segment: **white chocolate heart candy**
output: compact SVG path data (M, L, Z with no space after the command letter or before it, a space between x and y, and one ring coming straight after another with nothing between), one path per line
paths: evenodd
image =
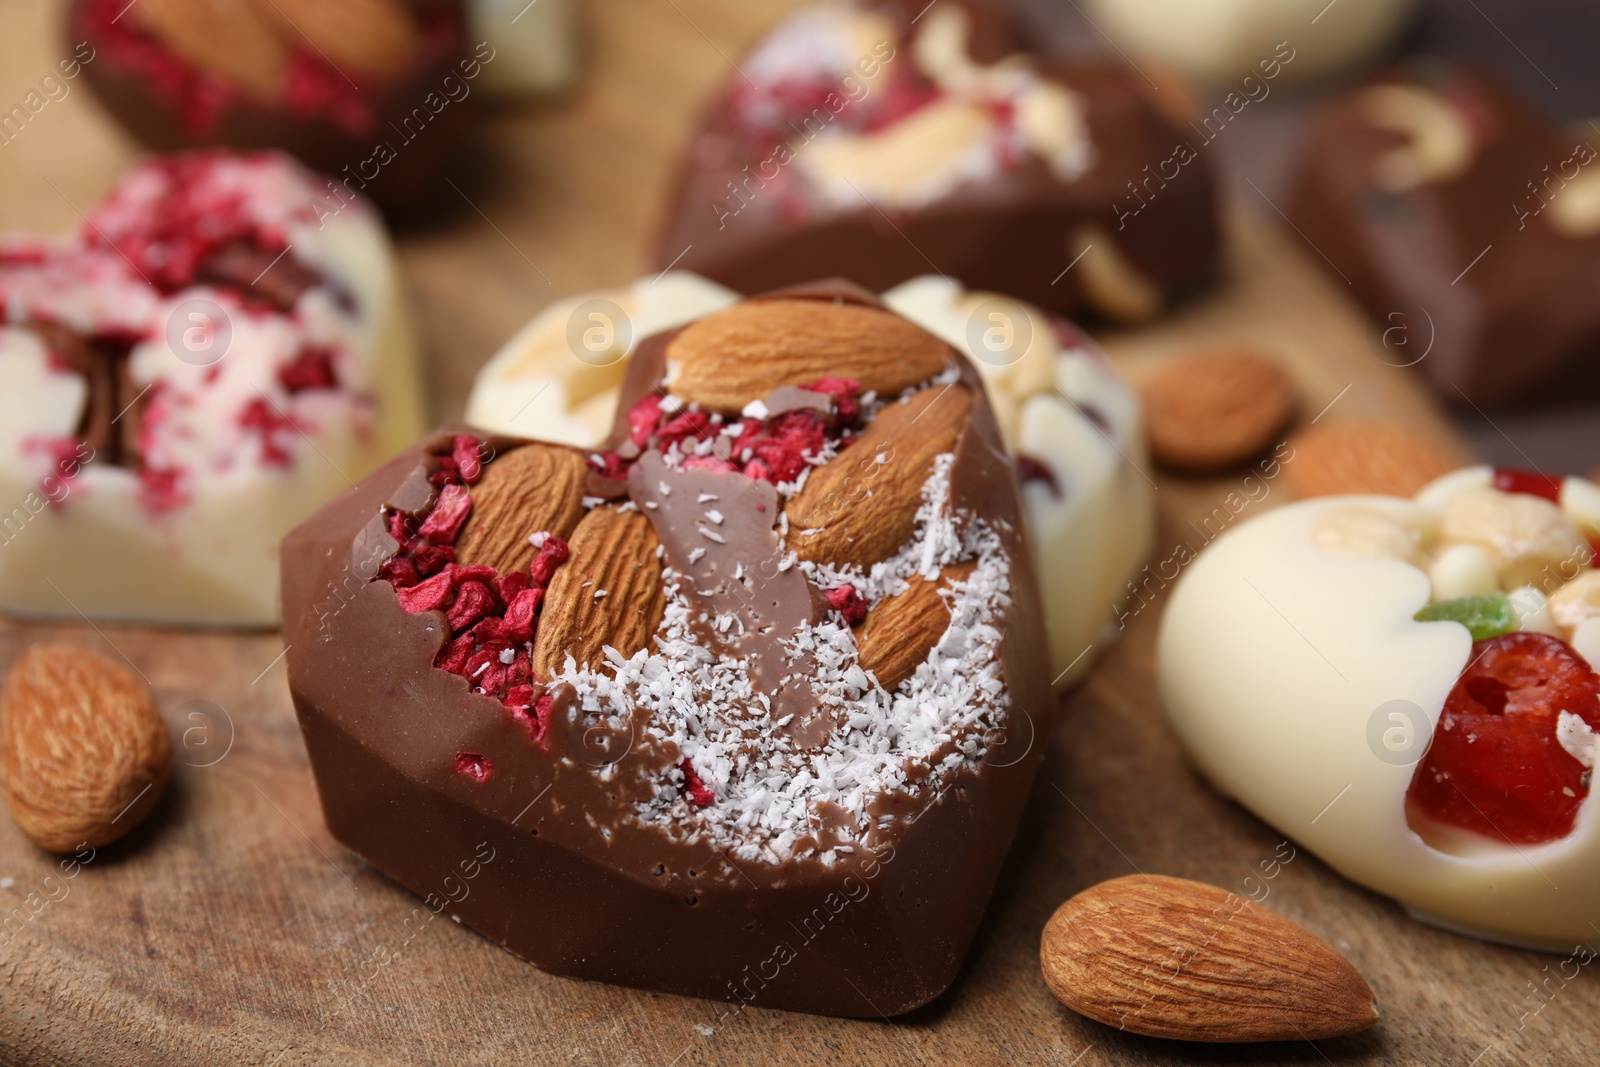
M221 152L153 158L136 166L89 212L81 230L60 240L13 235L0 242L0 300L9 321L0 331L0 600L0 610L29 616L98 617L171 623L268 626L278 621L278 542L287 531L423 431L416 360L389 246L377 214L360 201L326 202L322 184L286 156Z
M1571 832L1540 844L1517 844L1440 824L1407 807L1407 794L1450 694L1474 653L1473 636L1462 622L1416 620L1428 605L1459 596L1499 595L1515 552L1497 557L1483 546L1501 544L1506 514L1542 517L1521 532L1585 525L1564 500L1589 498L1590 483L1568 477L1553 519L1531 494L1499 491L1489 468L1479 466L1441 478L1410 500L1371 496L1322 498L1293 503L1237 525L1211 544L1189 567L1169 600L1158 645L1159 685L1169 720L1192 759L1215 785L1351 879L1398 900L1426 921L1485 938L1558 951L1594 936L1590 924L1600 912L1600 815L1592 799L1581 800ZM1574 568L1539 569L1538 584L1511 588L1511 626L1564 638L1592 665L1600 664L1600 609L1587 608L1595 577L1586 552ZM1562 734L1576 745L1592 723L1561 721ZM1411 530L1414 537L1397 538L1388 526ZM1350 544L1373 546L1372 551L1341 551Z

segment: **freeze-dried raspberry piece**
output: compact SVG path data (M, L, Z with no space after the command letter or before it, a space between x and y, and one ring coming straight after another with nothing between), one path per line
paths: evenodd
M530 577L533 584L539 586L547 586L556 569L569 557L570 549L567 542L554 536L546 536L530 566Z
M408 612L413 613L444 608L455 591L447 573L441 573L419 584L409 588L396 590L396 594L402 607Z
M436 545L424 543L413 549L411 557L415 562L419 573L425 577L430 577L443 571L454 562L454 547L449 545Z
M548 693L540 695L536 700L531 697L533 689L532 685L520 685L513 688L507 695L505 702L514 719L523 724L529 733L530 739L544 751L548 751L548 735L549 717L554 698ZM531 707L525 703L532 699Z
M476 640L483 643L498 642L502 645L507 645L513 640L507 633L505 619L490 614L478 622L468 631Z
M540 696L536 701L534 707L534 714L537 725L537 739L540 744L541 748L548 749L548 743L550 718L554 702L554 696L547 693Z
M827 395L834 400L837 419L840 423L852 423L859 417L860 409L856 398L860 387L859 382L855 379L828 376L821 379L811 385L803 387L810 391Z
M827 590L825 594L831 606L842 614L847 624L852 627L860 624L866 617L868 608L866 602L859 594L853 585L847 584Z
M293 361L280 367L277 376L284 389L292 395L311 390L337 388L338 384L331 351L324 348L308 347L301 350Z
M807 458L821 455L826 443L826 427L815 413L808 411L793 411L784 413L769 421L763 434L749 443L748 450L768 467L770 480L779 483L795 481L808 466Z
M478 649L469 656L461 672L468 680L472 686L477 687L484 674L488 671L496 659L496 654L484 649Z
M396 556L385 561L379 568L378 577L382 578L398 589L411 587L419 583L421 578L414 559L402 556Z
M711 416L706 412L698 410L686 410L676 415L661 425L656 434L656 446L664 451L672 444L679 444L681 451L689 452L704 439L709 439L713 432Z
M259 432L261 436L261 457L264 464L286 467L292 466L292 455L278 439L282 434L296 429L294 422L263 397L257 396L248 402L239 416L239 422L244 428Z
M531 579L527 572L519 571L512 571L494 577L492 581L493 588L501 601L507 604L511 604L519 594L529 587Z
M730 472L737 471L738 467L728 460L715 456L690 456L684 460L682 465L684 470L703 470L717 472Z
M493 772L493 765L489 757L481 754L469 752L461 752L455 757L454 766L456 773L466 776L481 784L488 781Z
M1600 675L1565 641L1536 632L1518 631L1475 642L1470 663L1450 692L1428 750L1414 774L1407 796L1408 802L1434 821L1470 830L1495 840L1529 845L1557 840L1572 832L1578 810L1589 791L1590 772L1558 740L1557 729L1562 711L1578 716L1593 729L1600 729Z
M479 582L488 585L494 582L497 577L497 571L492 567L485 565L460 565L452 562L446 565L445 569L449 574L453 583L460 586L468 582Z
M441 492L434 508L420 528L420 534L432 543L453 543L471 512L472 500L464 485L448 485Z
M630 464L614 451L606 451L591 457L591 463L602 477L616 481L626 480Z
M458 466L454 458L450 456L436 457L437 468L428 475L428 482L439 489L452 484L460 484L462 480Z
M524 590L518 594L507 607L503 621L507 639L516 642L525 642L532 639L535 616L544 594L542 586Z
M456 599L447 612L447 619L453 631L458 632L469 629L495 608L495 598L491 588L479 581L468 581L461 585Z
M451 457L462 480L469 485L476 484L481 477L483 469L483 463L481 453L481 442L474 435L462 434L454 438Z
M437 668L459 675L465 675L467 662L475 650L475 638L473 634L463 634L446 643L436 655L433 664Z
M630 430L630 439L641 448L644 448L661 420L662 414L662 396L657 393L651 393L639 401L631 408L626 417Z
M687 798L697 807L707 807L715 801L715 794L703 781L696 772L690 760L685 758L679 766L685 778L683 790Z
M497 653L491 655L486 669L476 675L473 682L485 695L496 696L506 688L510 675L510 667Z
M398 542L402 551L409 549L416 535L418 523L412 516L396 511L389 514L387 525L389 534Z

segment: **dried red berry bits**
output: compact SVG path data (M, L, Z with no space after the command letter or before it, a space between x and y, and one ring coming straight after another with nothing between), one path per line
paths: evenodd
M1600 725L1600 677L1571 646L1557 638L1534 632L1513 632L1474 643L1470 662L1448 695L1429 749L1416 770L1407 794L1408 813L1415 828L1419 820L1471 832L1494 842L1533 846L1558 840L1572 833L1578 811L1590 791L1592 771L1578 756L1594 751L1583 744Z
M474 691L500 700L510 716L525 727L533 744L545 745L551 699L531 667L531 654L544 594L552 576L570 554L567 542L551 534L542 534L528 569L502 570L483 565L463 565L455 562L455 546L474 507L472 492L484 474L486 445L472 434L458 434L449 442L448 451L432 455L429 482L439 490L421 510L409 513L391 509L386 512L387 530L397 543L397 552L382 563L374 578L389 583L406 612L442 611L450 635L434 658L434 667L466 678ZM481 781L487 781L489 760L464 765L459 756L456 769Z

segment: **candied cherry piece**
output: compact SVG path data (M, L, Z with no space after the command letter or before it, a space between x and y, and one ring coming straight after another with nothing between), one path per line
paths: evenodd
M1570 833L1589 788L1590 773L1556 738L1561 712L1577 715L1592 728L1600 728L1600 677L1574 649L1562 640L1535 632L1512 632L1474 643L1470 662L1448 696L1429 749L1418 766L1407 793L1408 806L1437 823L1469 830L1492 840L1520 845L1556 841Z
M1495 468L1493 478L1493 488L1501 492L1531 495L1559 504L1562 491L1563 479L1559 477L1552 477L1539 473L1506 468Z

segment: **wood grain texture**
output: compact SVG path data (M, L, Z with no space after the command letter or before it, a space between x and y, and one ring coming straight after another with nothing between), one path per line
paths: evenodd
M840 1063L903 1064L1434 1064L1591 1063L1600 985L1593 967L1536 1001L1529 991L1556 973L1558 958L1484 944L1416 924L1397 906L1339 878L1302 850L1272 883L1266 905L1311 928L1359 966L1385 1008L1375 1030L1347 1040L1244 1048L1181 1046L1124 1034L1074 1015L1051 998L1038 971L1039 932L1057 905L1090 883L1139 870L1194 878L1235 890L1274 854L1281 836L1209 789L1184 761L1160 715L1151 668L1159 588L1086 684L1064 700L1062 721L995 897L957 986L933 1005L893 1022L831 1020L646 993L549 977L440 916L344 851L326 832L289 700L277 636L0 623L0 669L33 641L64 640L124 657L152 682L170 727L178 761L167 795L147 824L78 867L65 869L0 819L0 1062L23 1065L607 1063L661 1066ZM587 5L594 70L567 105L495 114L482 149L500 179L462 187L476 206L456 204L450 225L402 239L404 270L430 353L437 418L459 416L472 375L505 337L554 297L626 281L642 270L672 158L702 94L729 73L727 61L777 16L777 5L715 0L597 0ZM1251 217L1238 217L1225 287L1151 328L1107 338L1116 360L1135 377L1196 343L1242 340L1284 359L1304 398L1304 423L1332 402L1322 419L1401 418L1451 448L1445 422L1405 372L1378 363L1352 306L1311 267L1310 251ZM78 84L0 151L0 227L66 227L133 155ZM58 56L53 4L0 0L0 103L17 101ZM1240 486L1242 474L1205 481L1160 478L1158 559L1195 534L1194 523ZM1287 497L1278 483L1256 509Z

